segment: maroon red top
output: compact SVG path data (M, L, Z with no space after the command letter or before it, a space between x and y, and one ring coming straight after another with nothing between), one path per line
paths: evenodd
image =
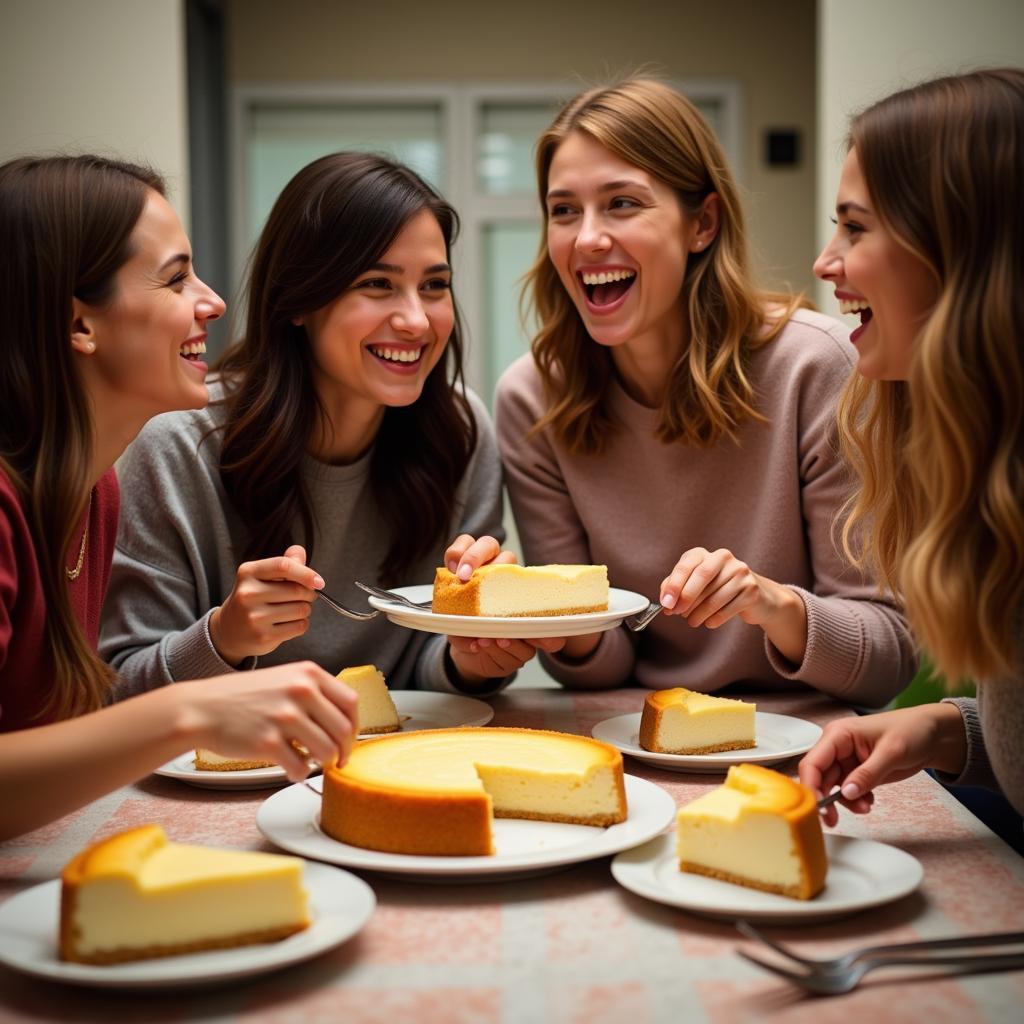
M45 634L46 605L33 539L20 502L7 475L0 470L0 733L44 723L32 718L52 685L53 669ZM89 533L81 571L75 580L66 580L74 613L93 649L97 647L101 608L109 580L119 512L119 488L113 468L97 481L87 513ZM66 556L66 567L72 571L77 563L85 517Z

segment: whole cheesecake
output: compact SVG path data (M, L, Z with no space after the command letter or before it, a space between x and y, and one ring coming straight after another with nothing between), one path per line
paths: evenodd
M812 791L791 778L761 766L744 764L730 766L725 783L682 808L677 815L677 851L681 870L799 899L811 899L823 889L827 872L827 858L819 815Z
M444 567L436 570L432 599L432 612L439 614L506 617L551 616L604 611L608 609L609 587L606 566L568 565L523 566L511 564L489 564L474 571L469 580L464 582Z
M494 851L491 823L494 816L604 826L624 821L627 813L621 754L611 746L589 738L556 732L507 728L468 728L413 732L359 743L344 766L327 769L324 776L321 827L326 834L351 845L385 852L442 856L493 855Z
M59 954L63 960L91 964L108 964L268 942L284 938L309 927L308 898L302 883L303 861L299 858L266 853L225 850L169 842L163 828L145 824L92 845L74 857L62 872Z
M650 693L646 698L641 718L639 736L640 747L653 752L686 755L694 755L756 747L755 704L739 700L717 697L679 687Z

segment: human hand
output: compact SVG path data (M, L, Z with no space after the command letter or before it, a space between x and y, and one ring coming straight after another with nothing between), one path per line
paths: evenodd
M958 774L966 758L966 733L958 707L951 704L934 704L832 721L825 727L822 737L799 763L799 778L819 797L826 795L839 785L843 796L841 803L855 813L868 813L873 802L873 789L880 785L905 779L930 766ZM822 812L825 825L835 825L839 817L833 804Z
M448 636L450 657L456 669L465 682L472 684L495 678L503 678L518 670L540 650L553 653L561 649L565 643L565 638L547 638L527 640L504 638L468 638Z
M323 764L346 761L358 730L356 692L310 661L177 684L166 689L173 696L182 714L180 731L191 739L193 746L211 749L223 755L271 760L282 766L292 782L302 781L308 774L308 763L293 747L294 742L304 747L312 758Z
M444 565L463 582L469 579L474 570L485 564L492 563L516 564L517 560L516 555L510 551L503 550L496 539L488 535L483 536L477 539L467 534L462 534L455 539L447 549L444 556Z
M306 566L306 552L300 545L292 545L283 556L242 563L237 569L234 587L225 602L210 617L211 639L220 656L229 664L236 665L246 658L269 653L286 641L307 632L315 591L324 588L324 581L314 570Z

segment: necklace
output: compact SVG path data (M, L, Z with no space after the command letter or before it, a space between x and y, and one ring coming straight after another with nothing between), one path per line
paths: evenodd
M83 568L88 536L89 521L91 510L91 502L92 494L90 494L85 526L75 567L69 570L65 565L65 571L69 581L75 581L79 576Z

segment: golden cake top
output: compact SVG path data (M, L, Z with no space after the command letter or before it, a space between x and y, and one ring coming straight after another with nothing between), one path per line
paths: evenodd
M337 673L337 678L345 682L369 678L375 678L383 674L372 664L363 665L344 668Z
M581 576L590 574L597 570L607 573L607 567L603 565L551 564L536 566L527 566L505 563L489 563L474 570L470 580L494 576L527 581L541 577L556 577L568 582L572 582ZM436 571L437 581L460 583L469 582L461 580L446 568L440 566Z
M782 816L791 821L802 819L809 814L816 815L816 802L811 790L790 777L759 765L742 764L730 766L724 784L698 798L684 808L680 813L707 813L733 818L752 812L769 813Z
M645 703L655 709L663 711L671 707L677 707L691 714L719 710L754 709L755 705L749 702L732 698L720 697L694 691L681 687L655 691L646 696Z
M361 784L413 791L479 793L483 789L475 766L499 767L539 774L550 773L553 778L584 774L598 767L613 767L622 763L621 753L609 745L590 738L552 731L492 727L427 730L367 740L355 747L344 767L332 766L329 771Z

